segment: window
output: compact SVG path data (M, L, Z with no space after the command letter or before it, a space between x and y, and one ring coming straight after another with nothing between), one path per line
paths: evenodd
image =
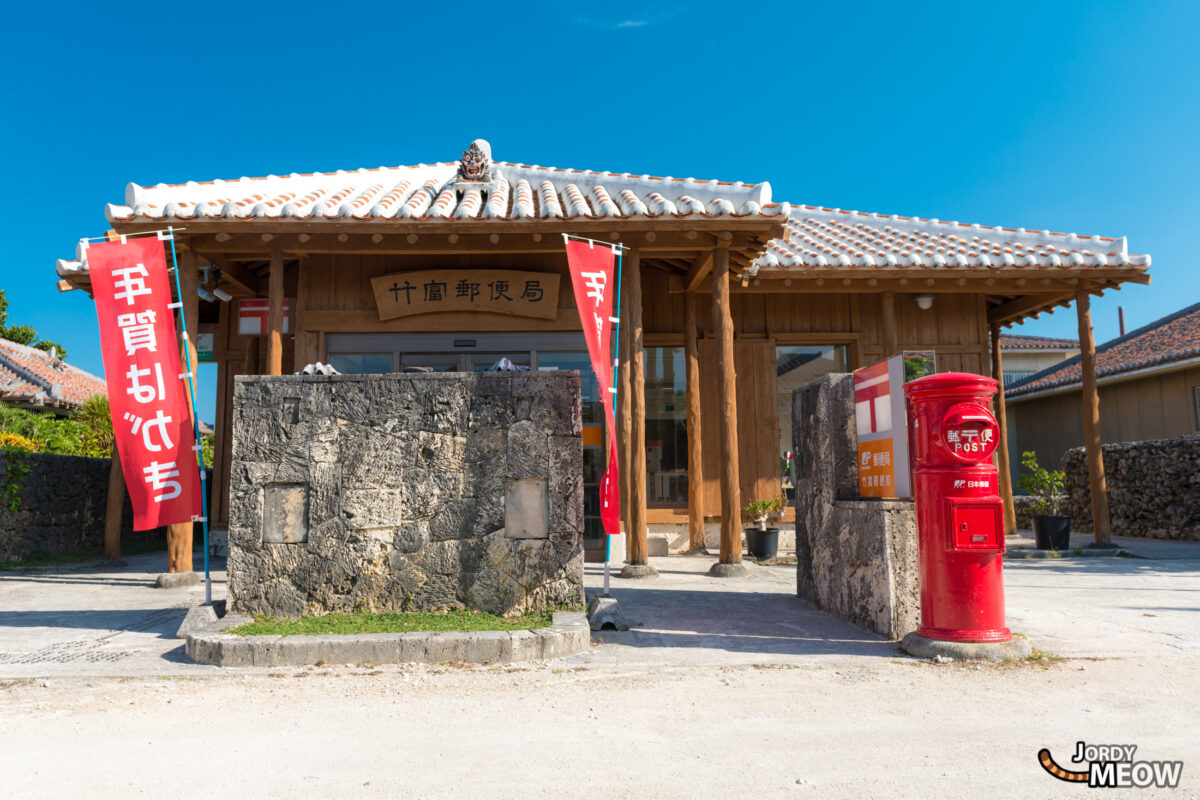
M792 395L796 389L825 374L849 371L848 345L778 345L776 349L780 465L782 485L789 498L794 497L795 473L793 456Z
M393 372L393 359L391 353L338 353L328 355L330 365L343 374L384 374Z
M645 347L644 355L646 422L647 505L670 506L686 505L688 498L686 420L686 372L685 352L683 347Z
M1193 395L1195 411L1196 429L1200 431L1200 386L1193 387Z

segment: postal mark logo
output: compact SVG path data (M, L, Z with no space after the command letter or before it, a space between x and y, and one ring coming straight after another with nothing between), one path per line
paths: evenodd
M1085 784L1094 788L1177 788L1182 770L1182 761L1133 761L1138 745L1096 745L1078 741L1072 759L1073 763L1086 763L1087 770L1067 770L1055 762L1048 749L1044 748L1038 752L1039 763L1050 774L1062 781Z

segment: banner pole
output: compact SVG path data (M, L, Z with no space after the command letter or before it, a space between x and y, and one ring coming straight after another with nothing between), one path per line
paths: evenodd
M616 292L613 299L614 312L612 317L615 321L614 344L614 351L619 355L621 275L623 247L619 244L614 246L617 256ZM610 580L611 536L606 535L604 585L603 596L610 597ZM619 381L615 379L619 366L619 356L613 358L613 389L612 393L613 420L617 418L617 395L619 388Z
M205 605L212 606L212 588L209 553L209 530L207 512L207 491L196 401L196 385L195 368L191 360L190 346L184 346L184 351L189 384L194 436L194 447L201 488L201 506L202 538L204 554L205 586ZM182 293L176 252L174 230L168 226L166 237L170 240L180 327L185 344L189 344L189 338L183 304L184 300Z

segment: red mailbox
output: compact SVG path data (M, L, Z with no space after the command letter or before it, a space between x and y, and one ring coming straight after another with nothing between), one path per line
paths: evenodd
M1002 575L1002 555L1005 551L1002 505L998 493L998 472L991 459L999 440L998 425L988 406L999 385L992 378L962 373L941 373L920 378L905 385L914 496L918 523L921 626L916 634L930 639L964 642L995 642L1011 640L1011 631L1006 627Z

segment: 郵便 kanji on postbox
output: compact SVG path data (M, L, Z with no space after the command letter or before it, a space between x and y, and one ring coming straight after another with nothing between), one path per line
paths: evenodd
M905 385L914 498L917 513L921 625L916 634L931 639L962 642L998 642L1012 639L1006 625L1002 573L1002 555L1005 551L1002 506L998 491L998 472L991 459L999 440L998 426L989 406L999 384L991 378L965 373L941 373L920 378Z

